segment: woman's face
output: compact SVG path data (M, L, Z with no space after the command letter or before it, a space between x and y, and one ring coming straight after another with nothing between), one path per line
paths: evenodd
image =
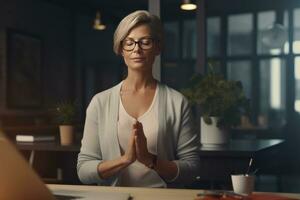
M152 71L152 66L156 56L160 53L160 48L157 41L156 41L152 38L150 28L146 25L139 25L131 30L128 35L122 42L122 55L126 64L127 65L129 69L133 70L146 71Z

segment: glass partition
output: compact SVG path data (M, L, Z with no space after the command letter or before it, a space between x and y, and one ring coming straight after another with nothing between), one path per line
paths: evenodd
M236 55L245 55L250 54L252 53L253 21L253 14L237 14L235 15L229 15L228 19L228 23L227 50L227 55L233 56Z
M242 60L244 61L232 61L227 63L227 77L229 80L240 81L241 81L244 89L245 95L249 98L251 98L252 83L251 79L251 62L246 60Z
M295 68L294 72L295 84L295 93L294 108L296 112L300 113L300 56L298 56L295 58L295 62L294 64Z
M286 54L289 52L288 31L288 12L284 12L283 18L283 22L277 22L277 18L278 16L274 10L270 10L272 11L267 11L259 12L257 18L257 53L260 54L270 54L274 55L274 49L276 53L276 55L282 54L282 53ZM277 48L275 49L273 48L267 44L271 42L275 43L279 41L281 36L282 37L286 40L283 44L281 48ZM274 23L279 23L281 28L277 29L273 28ZM272 30L275 33L272 36ZM271 38L274 37L273 39Z
M220 17L211 17L206 20L207 29L206 33L207 43L207 56L209 57L216 56L220 56L221 48L221 21Z
M259 101L259 116L266 118L269 124L274 127L279 127L285 124L286 116L286 63L284 59L276 58L269 59L260 60L259 69L260 96Z
M298 54L296 53L300 53L300 9L298 8L299 9L295 9L293 13L293 31L294 29L293 34L293 53Z

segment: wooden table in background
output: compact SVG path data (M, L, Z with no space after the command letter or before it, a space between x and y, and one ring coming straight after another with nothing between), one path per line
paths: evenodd
M36 170L46 183L58 183L79 184L80 182L77 176L77 168L76 170L77 162L77 156L80 150L80 144L76 143L72 145L63 146L56 142L17 142L16 145L19 150L24 154L29 154L29 162L32 167ZM52 171L50 173L47 171Z
M253 140L245 139L232 139L228 145L220 146L209 147L205 146L201 146L199 152L201 164L200 165L200 176L199 181L208 181L212 184L211 186L214 190L214 183L223 183L231 188L230 175L234 173L245 173L249 162L250 158L254 158L254 163L255 167L264 167L262 166L257 166L255 162L258 157L272 150L284 142L284 140L278 139L257 139Z

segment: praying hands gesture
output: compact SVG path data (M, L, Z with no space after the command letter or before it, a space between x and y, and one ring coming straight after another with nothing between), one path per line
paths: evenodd
M133 129L135 141L136 159L143 164L149 167L150 165L154 164L153 161L154 155L149 152L147 146L147 139L145 135L143 130L143 126L140 122L136 121L134 125L133 123Z
M137 160L141 163L150 168L155 170L160 176L166 179L171 179L176 175L177 171L177 167L174 162L165 160L157 160L155 155L151 154L148 150L147 145L147 139L144 133L143 126L140 122L137 121L133 124L130 138L128 144L128 148L120 158L113 160L105 161L98 165L99 176L104 179L109 177L117 173L121 170L127 167L131 164Z
M130 164L137 160L143 164L147 166L148 166L152 165L153 159L154 154L153 156L148 150L147 145L147 137L146 139L143 129L143 125L139 122L137 121L133 124L132 129L132 133L129 141L128 148L125 152L124 155L126 159L128 164Z

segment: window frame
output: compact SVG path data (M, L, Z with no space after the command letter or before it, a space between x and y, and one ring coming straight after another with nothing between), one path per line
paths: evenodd
M286 120L287 122L291 121L295 113L294 105L295 97L294 61L296 57L300 56L300 53L293 53L293 35L294 31L293 20L293 13L294 9L300 9L300 7L288 7L282 7L281 10L269 8L267 8L260 10L251 11L247 10L239 12L230 12L218 14L210 15L206 15L206 21L205 26L207 26L207 19L211 17L220 17L221 29L220 37L221 43L220 48L221 55L208 57L210 56L206 55L206 61L205 72L207 72L207 68L209 60L217 61L221 63L222 74L227 78L227 63L233 61L248 61L252 63L251 84L251 101L253 120L257 121L259 110L259 101L260 97L259 90L259 64L261 60L276 58L284 59L286 63L286 76L285 78L286 82L285 86L286 96ZM258 24L258 13L262 12L265 11L275 11L277 17L279 12L287 12L288 16L288 32L289 52L287 53L282 52L277 55L262 54L258 54L257 48ZM252 46L252 50L251 54L247 55L228 55L227 52L228 21L230 15L237 14L246 14L251 12L253 15L253 26L252 39L253 37ZM204 49L207 50L207 43ZM207 32L204 34L207 35Z

